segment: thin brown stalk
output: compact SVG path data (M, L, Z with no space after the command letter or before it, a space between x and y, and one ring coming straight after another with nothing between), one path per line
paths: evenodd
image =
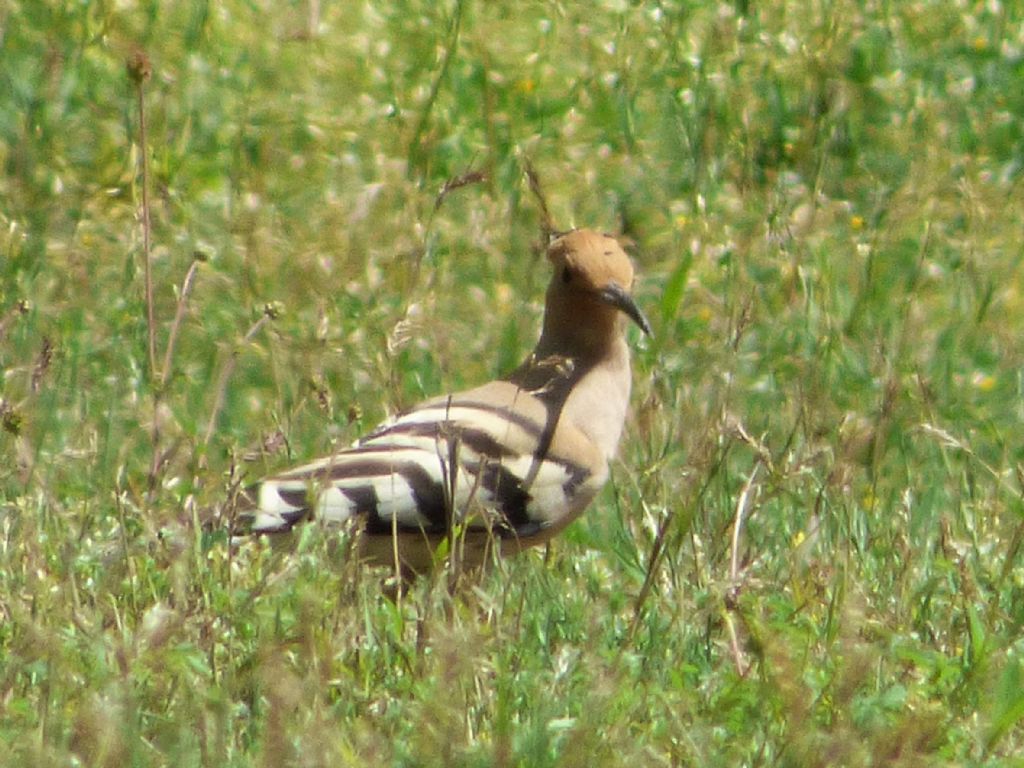
M52 340L48 336L44 336L41 349L32 372L31 381L31 389L33 393L38 392L46 375L50 368L52 362L54 349Z
M436 212L451 193L461 188L487 181L487 176L485 172L477 170L470 170L463 174L447 179L435 199L434 207L433 211Z
M740 645L737 631L731 613L736 610L736 596L740 574L739 565L739 553L742 527L755 490L755 483L763 462L759 458L744 484L737 502L734 517L731 547L730 572L730 585L726 600L725 623L728 631L730 648L737 671L742 678L750 668L744 656Z
M188 297L192 289L200 261L196 259L191 264L183 280L179 293L175 316L171 326L161 370L164 378L170 375L172 361L178 333L185 314Z
M241 349L252 340L269 321L277 317L278 311L274 306L267 304L262 315L247 331L241 343L231 353L222 370L216 387L214 404L211 410L203 441L203 446L208 445L216 426L217 419L221 411L228 384L236 365Z
M460 35L463 6L462 0L456 0L448 31L448 38L445 44L443 58L438 67L428 95L414 129L409 144L409 172L411 177L416 170L424 170L418 167L422 161L422 154L421 144L433 109L457 49Z
M188 298L193 286L200 259L196 259L192 263L183 281L179 294L176 312L170 331L159 379L154 382L153 400L152 455L149 474L149 492L151 496L157 485L158 475L162 466L173 451L162 452L160 446L162 436L160 430L160 407L170 374L177 337L185 312Z
M141 194L141 221L143 237L144 290L146 307L149 373L152 386L152 426L151 430L152 456L149 477L149 495L154 492L160 461L160 391L162 387L161 374L157 367L155 314L152 269L152 244L149 189L148 146L144 85L151 75L151 63L143 50L137 50L130 55L126 64L129 77L135 86L139 123L139 167Z
M730 612L726 611L724 615L724 621L729 637L729 645L739 677L745 677L750 667L744 657L739 643L739 639L734 620Z
M739 577L739 548L742 528L756 478L762 465L759 459L744 485L737 502L734 518L731 549L730 572L730 581L735 584Z
M651 591L671 524L675 520L679 504L669 509L662 519L655 537L648 560L644 581L642 585L634 605L634 613L628 635L631 644L640 623L643 607L647 600Z
M709 476L701 486L693 490L693 494L671 506L661 520L648 557L644 580L635 602L633 612L633 617L628 634L629 642L634 638L643 614L643 608L653 588L655 579L660 567L661 560L665 553L670 530L675 526L680 513L692 509L704 494L710 481Z
M542 245L546 248L548 242L556 232L551 214L539 175L528 156L522 154L522 162L530 190L537 201L542 218L541 226L544 243Z
M156 365L156 338L151 253L151 223L149 197L148 147L144 83L151 77L151 63L143 51L137 50L129 58L127 65L129 75L135 86L136 90L139 126L140 162L142 208L141 213L143 236L143 249L145 292L147 312L148 349L151 378L155 383L159 377Z
M458 479L460 441L456 435L451 435L446 442L448 447L447 466L447 473L442 462L442 467L446 488L445 494L446 518L446 536L448 544L448 591L450 596L454 594L460 577L462 562L462 548L464 532L459 530L461 526L457 516L455 505Z
M125 565L129 575L130 597L130 602L133 613L137 616L139 612L139 606L137 592L138 577L127 536L126 523L125 499L122 491L119 487L115 494L115 502L119 524L120 542Z

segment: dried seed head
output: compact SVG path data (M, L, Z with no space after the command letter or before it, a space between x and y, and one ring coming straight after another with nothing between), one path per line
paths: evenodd
M152 73L152 66L149 58L145 52L141 49L136 49L127 57L126 66L129 77L137 84L141 84L149 79Z

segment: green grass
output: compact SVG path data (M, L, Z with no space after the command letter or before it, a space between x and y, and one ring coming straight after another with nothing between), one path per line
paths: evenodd
M1024 14L1019 4L930 2L518 3L16 2L0 8L0 715L0 764L118 766L1024 765L1024 405L1024 225ZM636 341L634 409L609 488L550 549L507 561L450 597L443 576L419 581L397 604L382 597L381 574L358 568L311 527L289 554L226 549L222 534L201 529L234 484L348 442L402 405L504 373L530 348L537 331L547 267L536 251L542 217L524 170L535 167L556 226L593 226L631 237L655 338ZM158 380L148 360L136 94L124 63L138 49L153 62L146 84ZM200 256L169 369L162 365L185 273ZM445 183L474 169L487 178L437 199Z

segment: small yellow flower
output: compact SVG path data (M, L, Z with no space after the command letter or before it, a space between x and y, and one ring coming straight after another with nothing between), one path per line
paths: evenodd
M535 81L531 78L524 78L526 79L519 80L517 84L517 89L524 94L531 94L535 89Z
M853 215L850 219L850 225L853 230L859 230L863 229L865 222L863 217L859 215Z
M982 392L989 392L996 386L996 380L994 376L988 374L984 374L980 372L975 372L972 377L971 381L973 386L978 390Z
M793 536L792 545L794 548L798 547L805 541L806 537L805 533L801 530L799 531Z
M973 39L971 44L974 50L978 52L984 51L988 47L988 43L985 37L979 35Z
M496 302L501 308L505 309L510 306L513 296L513 292L511 287L508 283L500 282L495 285L494 293Z

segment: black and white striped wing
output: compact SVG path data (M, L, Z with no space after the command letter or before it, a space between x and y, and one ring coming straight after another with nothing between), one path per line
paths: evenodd
M336 524L361 517L366 534L389 533L394 529L444 533L452 522L489 529L496 533L528 537L582 509L602 485L608 472L604 460L592 448L588 454L586 438L568 426L551 424L547 406L508 382L495 382L461 395L433 399L383 425L351 448L263 481L255 492L250 528L255 532L284 532L302 520L317 519Z

